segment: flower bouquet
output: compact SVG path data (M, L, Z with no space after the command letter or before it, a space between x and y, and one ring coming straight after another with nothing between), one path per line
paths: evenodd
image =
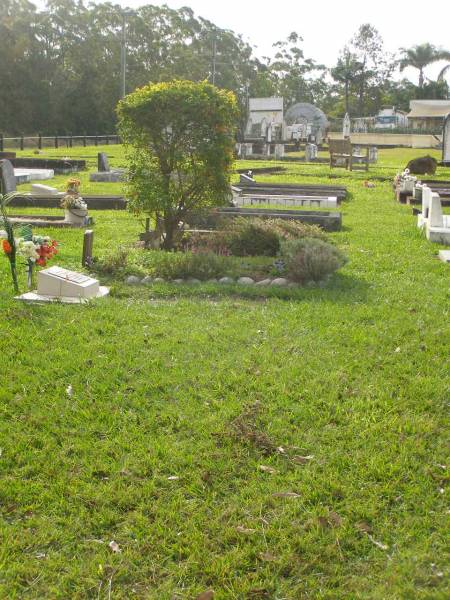
M65 209L65 220L68 222L81 225L85 223L88 214L87 205L83 200L79 193L80 184L81 184L80 180L72 178L67 181L67 187L66 194L61 201L60 206Z
M26 260L28 277L27 278L28 289L31 289L33 281L33 270L35 265L45 267L47 262L57 254L57 242L46 236L33 235L30 226L25 226L20 229L21 237L16 240L17 254Z
M57 254L57 242L46 236L37 236L33 235L31 227L27 225L23 226L19 232L20 237L15 239L13 225L8 217L6 207L15 194L0 195L0 223L5 229L5 234L1 244L4 254L9 260L14 289L15 293L19 293L17 273L17 256L24 258L27 265L28 283L28 287L32 288L33 269L35 265L41 266L45 266L52 257Z

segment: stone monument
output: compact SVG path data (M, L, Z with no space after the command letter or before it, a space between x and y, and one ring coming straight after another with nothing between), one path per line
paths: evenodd
M350 137L351 129L351 122L350 117L348 113L346 113L343 122L343 135L344 139L348 138Z
M450 113L444 118L443 133L443 141L442 162L443 166L450 166Z

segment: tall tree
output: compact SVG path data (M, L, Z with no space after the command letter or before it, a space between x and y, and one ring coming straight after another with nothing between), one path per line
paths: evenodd
M399 67L401 72L408 67L413 67L419 71L419 88L423 88L425 81L424 69L431 64L443 60L450 60L450 51L438 48L429 43L425 43L406 49L401 47L402 56L399 62Z

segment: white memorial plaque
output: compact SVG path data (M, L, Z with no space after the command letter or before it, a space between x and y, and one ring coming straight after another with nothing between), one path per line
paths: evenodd
M57 266L54 266L38 272L38 285L37 294L42 296L80 298L87 299L95 297L99 295L100 289L99 282L95 279L83 274L71 271Z

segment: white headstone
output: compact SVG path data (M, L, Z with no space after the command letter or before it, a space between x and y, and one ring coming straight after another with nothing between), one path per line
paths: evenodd
M429 210L429 214L428 223L429 227L443 227L444 223L442 207L440 198L438 193L432 191Z
M350 137L351 129L351 121L348 113L346 113L343 122L343 137L346 138Z
M50 196L57 195L64 195L64 193L61 193L55 188L41 184L32 184L31 187L31 193L34 195Z
M56 297L61 297L80 298L87 299L95 297L100 293L100 287L98 281L86 275L68 270L57 266L54 266L38 272L38 286L37 291L38 295Z

